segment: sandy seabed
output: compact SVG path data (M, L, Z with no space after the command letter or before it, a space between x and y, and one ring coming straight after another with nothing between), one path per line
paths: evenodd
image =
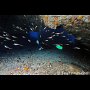
M19 52L13 51L15 52L8 52L5 54L0 56L0 75L86 75L90 74L90 72L87 70L83 69L83 67L85 68L89 67L85 65L79 61L75 59L75 57L71 55L71 56L69 55L65 52L55 49L48 49L50 50L45 49L40 51L36 49L34 50L24 49Z

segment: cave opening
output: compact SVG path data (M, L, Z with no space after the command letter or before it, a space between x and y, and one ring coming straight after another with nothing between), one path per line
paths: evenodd
M0 15L0 74L13 74L11 75L17 74L24 75L22 74L35 75L35 74L38 75L42 74L45 75L61 75L65 73L66 74L81 74L90 73L90 60L89 62L90 56L90 15Z

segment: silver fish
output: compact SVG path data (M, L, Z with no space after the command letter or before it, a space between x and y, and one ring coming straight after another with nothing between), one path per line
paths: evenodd
M20 30L24 30L21 28L20 26Z
M16 43L15 43L12 45L19 46L23 46L23 45Z
M64 31L60 33L61 34L65 33L64 32Z
M54 33L57 35L62 34L60 33Z
M85 50L89 51L89 49L85 48Z
M19 46L24 46L20 44Z
M31 42L31 40L28 40L28 42Z
M52 37L48 37L48 39L52 39Z
M27 34L28 34L27 30L26 33Z
M4 33L3 36L6 36Z
M2 36L0 36L0 38L5 38Z
M70 44L65 44L68 45Z
M24 36L22 36L22 38L27 38Z
M19 29L19 26L16 26L17 29Z
M58 44L62 46L64 44Z
M33 31L33 29L31 28L29 29Z
M6 37L7 40L12 40L10 38Z
M37 39L36 43L39 44L39 41Z
M61 37L65 37L67 36L63 36Z
M47 41L49 40L44 40Z
M16 36L12 36L14 38L18 38Z
M3 32L5 34L8 32Z
M13 49L9 47L5 45L4 45L5 48L11 49Z
M52 32L53 35L55 32Z
M38 26L35 26L35 30L37 27Z
M46 27L43 28L46 29Z
M78 47L74 47L74 49L81 49Z
M19 45L21 45L17 43L12 44L16 46Z
M26 15L23 16L26 17Z
M51 35L54 37L56 35Z
M32 25L34 25L33 22Z
M9 34L6 34L6 36L9 36Z
M41 39L41 34L40 37Z
M15 41L17 40L13 40L11 41Z

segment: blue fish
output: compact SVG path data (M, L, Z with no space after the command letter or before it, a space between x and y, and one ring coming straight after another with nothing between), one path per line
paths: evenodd
M28 34L31 41L32 42L37 43L39 50L44 49L41 47L40 38L40 33L38 32L30 31L29 34Z

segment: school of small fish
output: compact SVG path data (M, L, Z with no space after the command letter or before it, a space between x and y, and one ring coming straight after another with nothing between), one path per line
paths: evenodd
M12 41L13 43L12 42L13 46L25 46L17 42L18 39L20 38L17 35L11 35L8 32L5 31L3 31L3 34L2 35L0 35L0 40L1 40L0 45L3 45L6 49L13 49L13 47L10 47L8 45L5 45L3 44L3 41L9 42L8 41ZM66 39L69 42L65 44L66 46L69 46L71 42L72 43L72 41L71 41L65 35L63 35L64 34L64 31L61 32L55 32L53 31L51 32L51 35L49 35L47 38L44 39L44 41L42 41L42 44L45 44L46 45L46 42L49 42L49 40L51 40L54 41L54 39L55 37L58 37L58 39L61 39L59 38L60 35L61 37L66 38ZM22 41L23 39L27 39L27 42L31 43L31 40L29 38L27 39L28 36L26 38L26 35L25 36L24 35L22 36ZM13 27L16 27L16 29L18 29L24 31L25 30L18 26L12 25ZM45 27L43 29L45 31L45 33L48 33L50 31L49 29L46 29L47 27ZM81 48L80 47L74 47L74 49L80 50ZM81 37L77 37L76 39L79 40L83 39ZM30 27L30 29L31 31L34 31L34 28L32 28ZM39 44L39 40L36 41L37 44ZM64 43L62 43L58 45L64 45ZM27 30L25 33L28 34ZM40 38L42 38L42 36L40 35ZM68 34L68 35L72 35L72 34ZM34 27L37 28L37 26ZM86 48L87 51L88 49ZM33 23L32 23L33 26ZM25 29L26 30L26 28ZM59 42L60 43L60 42ZM58 43L57 43L58 44Z

